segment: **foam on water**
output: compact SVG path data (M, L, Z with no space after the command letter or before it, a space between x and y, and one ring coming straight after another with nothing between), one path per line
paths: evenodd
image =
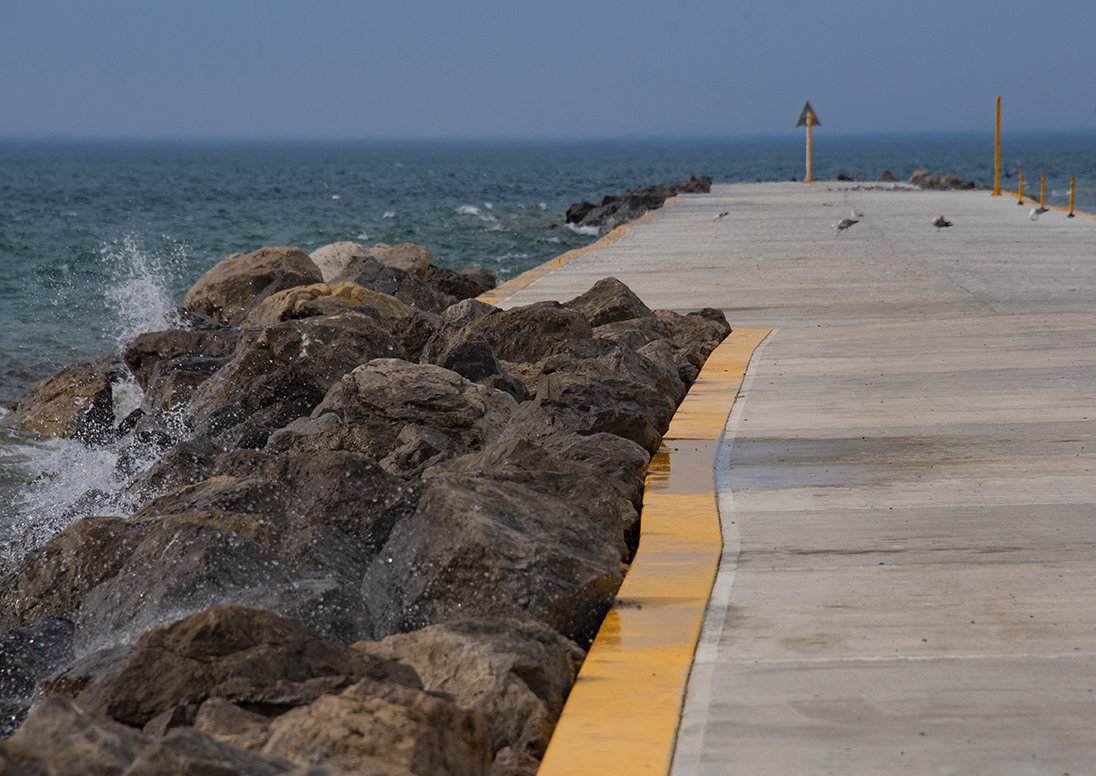
M102 260L112 281L105 291L106 299L115 312L116 339L121 347L141 333L176 327L179 323L176 306L168 287L174 267L185 263L186 257L181 245L175 245L175 256L164 258L146 250L138 236L128 235L118 241L101 248Z
M594 226L580 226L570 223L566 225L568 229L577 234L588 236L596 236L600 233L598 227Z

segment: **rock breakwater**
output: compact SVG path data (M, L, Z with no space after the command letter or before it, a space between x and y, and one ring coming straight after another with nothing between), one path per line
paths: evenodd
M731 330L720 311L652 311L621 282L606 277L576 299L500 310L472 298L494 284L485 269L453 274L431 266L425 248L336 244L314 259L291 247L230 256L207 273L186 296L183 328L138 335L120 355L66 369L35 387L14 413L26 426L115 452L120 490L87 494L84 516L17 561L0 581L0 695L10 740L0 743L0 770L16 774L65 772L146 774L206 770L228 773L532 774L538 764L587 647L610 605L637 546L645 471L672 416L709 353ZM110 412L113 385L131 376L145 393L142 407L118 422Z

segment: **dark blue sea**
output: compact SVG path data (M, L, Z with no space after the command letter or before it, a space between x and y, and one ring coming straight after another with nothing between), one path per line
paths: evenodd
M414 242L430 247L436 264L460 270L481 264L503 281L596 237L562 228L568 205L637 187L708 174L716 183L790 180L804 175L803 137L764 139L477 143L314 143L0 142L0 406L12 406L38 380L66 364L117 350L138 332L166 328L172 309L201 274L229 254L272 245L296 246L308 252L332 242L349 240L365 244ZM0 408L0 561L10 540L33 545L80 515L71 505L90 487L110 488L114 462L110 451L89 452L76 443L36 439L4 422ZM993 139L991 134L828 138L822 130L814 133L814 178L832 180L840 174L871 182L886 168L902 181L918 169L949 173L986 185L993 183ZM1050 204L1068 205L1069 176L1077 176L1076 208L1096 213L1096 132L1002 138L1002 167L1011 173L1024 168L1029 190L1045 172ZM1001 180L1004 188L1014 188L1015 177Z

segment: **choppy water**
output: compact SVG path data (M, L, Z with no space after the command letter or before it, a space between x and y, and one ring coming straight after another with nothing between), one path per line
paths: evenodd
M716 183L785 180L803 175L803 140L795 136L781 139L565 143L391 144L77 144L0 142L0 405L13 405L35 381L66 364L118 349L138 332L168 327L174 307L197 278L226 255L270 245L294 245L308 252L331 242L351 240L367 244L413 242L430 246L437 264L460 270L482 263L503 280L595 238L561 228L568 205L634 187L708 174ZM39 440L0 422L0 544L24 534L32 544L81 515L77 499L90 488L114 489L112 454L64 442ZM831 180L841 173L866 181L888 168L901 180L922 167L991 185L993 150L991 135L831 138L815 132L814 177ZM1001 161L1008 172L1023 168L1030 188L1046 172L1049 203L1067 205L1069 176L1077 176L1076 208L1096 213L1096 134L1005 138Z

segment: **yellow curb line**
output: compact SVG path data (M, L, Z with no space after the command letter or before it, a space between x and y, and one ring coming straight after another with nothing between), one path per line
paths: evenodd
M675 415L661 449L652 459L645 486L640 544L635 559L584 662L538 772L538 776L606 776L610 774L667 774L670 767L690 670L722 549L713 467L723 429L754 350L770 330L734 330L709 357L699 377Z
M1015 200L1021 199L1019 193L1014 191L1002 190L1001 196ZM1080 216L1093 219L1096 219L1096 214L1092 214L1081 210L1073 209L1074 216ZM1051 205L1046 207L1050 210L1062 212L1068 214L1069 210L1068 207ZM1038 201L1026 195L1023 198L1027 204L1038 205Z
M609 246L617 241L633 227L651 221L659 212L672 208L676 203L676 196L666 200L660 210L650 211L634 221L616 228L592 244L566 252L558 257L523 273L517 277L505 282L477 297L478 300L490 304L496 304L528 286L541 277L582 256L595 250Z

